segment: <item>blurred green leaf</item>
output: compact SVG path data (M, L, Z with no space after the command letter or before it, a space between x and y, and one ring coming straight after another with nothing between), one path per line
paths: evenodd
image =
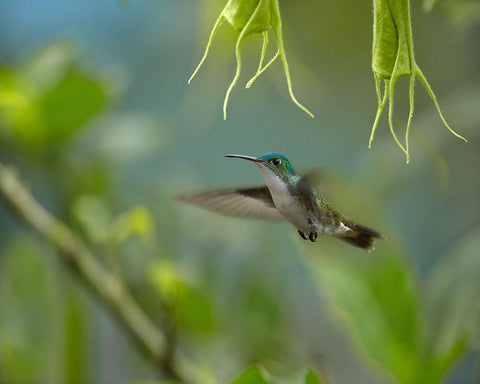
M22 74L38 93L44 92L56 86L60 80L64 77L70 68L74 59L75 51L73 44L65 41L60 41L49 44L40 51L32 56L26 64Z
M64 161L61 165L59 172L63 172L68 173L69 178L65 178L59 175L59 187L58 187L65 196L79 196L83 195L102 196L104 197L111 182L110 168L106 162L100 159L92 157L89 160L78 158L70 162Z
M48 382L49 374L48 369L53 350L51 329L54 298L50 272L45 264L45 255L41 247L28 236L13 238L5 247L0 257L0 378L9 383L19 383Z
M423 7L425 11L431 11L431 10L438 2L438 0L424 0L423 3Z
M128 382L128 384L182 384L181 382L177 381L173 381L169 380L165 381L162 380L158 381L152 380L148 380L144 381L142 380L140 381L136 381Z
M7 110L12 109L16 109L24 107L27 101L23 95L17 92L11 91L2 91L0 86L0 112L2 112L2 109Z
M432 10L439 2L444 11L447 15L451 24L460 29L467 29L471 28L480 22L480 2L477 0L442 0L444 1L436 0L424 0L423 5L424 10L428 12Z
M101 110L107 99L106 87L97 79L76 69L73 63L73 50L71 46L64 44L53 44L35 56L25 65L24 69L17 70L4 67L0 69L0 83L3 89L0 94L0 107L2 111L0 118L5 120L12 136L22 144L29 146L42 146L63 141L72 135Z
M160 296L174 300L175 294L176 296L177 283L180 279L180 273L175 266L173 262L165 260L166 261L156 262L150 266L149 271L149 276L150 280L156 289Z
M322 380L321 379L313 370L309 370L306 375L305 380L305 384L322 384Z
M265 277L260 275L251 280L246 278L243 282L243 289L239 296L235 301L235 306L239 309L235 314L236 318L231 320L233 333L238 331L239 341L242 350L248 361L261 361L266 358L280 360L285 366L292 357L288 352L293 341L287 336L289 335L284 322L284 313L282 312L281 299L271 292L275 292L274 288L266 284Z
M146 207L142 206L136 206L121 215L116 219L111 231L111 237L114 242L118 244L125 241L132 236L136 236L145 243L147 243L153 239L154 233L154 220L152 215Z
M178 297L175 308L175 312L178 324L183 328L197 332L208 332L212 330L213 326L213 312L211 303L209 298L198 290L187 283L186 282L182 283L179 282L177 286Z
M149 269L149 279L159 294L171 310L175 320L175 324L184 329L195 332L203 333L211 331L214 325L213 310L211 302L209 298L197 288L192 285L170 261L154 262Z
M358 343L366 354L375 360L399 379L403 383L414 382L416 361L418 349L417 308L415 288L412 274L405 262L398 256L384 256L367 259L335 259L322 260L321 267L317 268L325 294L328 298L333 309L344 321L348 328L351 335Z
M63 359L62 364L64 368L65 382L70 383L80 383L88 381L89 365L84 363L88 360L88 354L87 350L88 342L88 332L90 324L88 316L88 310L77 289L75 280L69 280L65 286L64 309L64 342Z
M74 217L78 222L89 241L99 244L103 244L108 240L113 223L113 219L112 215L101 198L93 195L84 195L77 198L72 205L72 212Z
M72 206L72 211L73 217L77 220L88 239L92 242L105 245L111 243L118 245L124 242L132 236L136 236L145 243L149 242L153 239L154 233L154 225L153 218L149 210L142 206L137 206L131 209L115 218L107 207L103 199L94 195L85 195L77 197Z
M271 382L266 379L260 367L255 366L248 369L241 374L230 383L233 384L271 384Z
M436 290L429 289L437 300L437 310L428 318L420 317L417 300L419 293L414 281L414 277L408 265L401 257L392 255L380 255L367 259L320 259L318 271L326 295L334 312L342 318L350 335L366 354L402 383L439 383L454 363L465 350L465 329L459 326L462 322L478 329L476 322L480 313L480 300L475 300L480 274L480 264L477 259L475 268L471 265L480 246L478 233L473 237L474 243L465 247L465 253L468 257L469 278L465 279L465 286L453 294L447 288L451 287L458 276L465 277L466 273L452 273L452 268L443 268L444 273L439 272L433 284ZM447 322L454 329L438 328L435 335L430 330L426 335L419 330L434 329L432 319L442 323ZM453 322L452 315L445 314L446 299L450 295L452 299ZM444 339L449 340L443 348L432 348ZM454 260L459 261L458 253ZM470 316L464 316L469 310ZM458 333L459 327L464 331Z
M78 72L72 69L59 82L54 88L46 92L38 101L38 107L41 113L41 119L38 123L45 132L44 140L48 142L56 142L65 139L87 122L90 118L97 114L106 101L106 96L104 87L96 80L87 75ZM24 129L35 129L35 127L26 127L20 126L17 130Z
M480 290L480 260L479 256L480 244L480 228L476 228L461 239L448 256L439 263L428 278L425 304L429 327L425 330L433 353L438 356L448 356L466 344L467 340L471 342L480 335L480 325L478 321L480 314L480 299L478 294Z

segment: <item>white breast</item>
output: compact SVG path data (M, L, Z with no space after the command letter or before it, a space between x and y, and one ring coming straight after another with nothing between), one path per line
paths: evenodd
M304 208L300 203L298 199L290 194L287 185L277 176L268 170L264 170L263 167L260 167L268 187L272 196L273 201L276 207L288 221L289 221L298 229L308 232L311 230L311 224L308 223L307 218L307 214L304 210Z
M287 185L278 177L269 173L268 177L265 177L267 185L271 193L276 207L281 210L286 209L291 203L291 197L289 193Z

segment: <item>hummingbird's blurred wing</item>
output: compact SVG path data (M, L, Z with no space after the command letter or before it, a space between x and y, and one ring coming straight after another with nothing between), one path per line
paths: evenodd
M175 196L176 200L195 205L203 208L212 211L229 216L243 218L270 220L278 221L279 220L284 220L284 218L275 206L269 190L265 187L259 187L235 189L214 190L184 194Z
M309 182L309 183L314 189L324 197L330 200L335 196L336 189L337 189L340 182L340 176L325 168L315 167L308 172L301 175Z

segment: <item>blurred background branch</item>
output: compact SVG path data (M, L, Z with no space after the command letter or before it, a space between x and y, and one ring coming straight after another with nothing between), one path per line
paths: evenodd
M0 163L0 194L8 206L27 224L55 245L64 261L78 271L81 277L92 289L102 302L108 306L119 321L124 325L126 330L158 365L165 368L168 373L175 377L179 377L170 361L166 362L167 358L171 360L167 352L166 337L155 325L137 304L122 281L102 266L88 249L86 245L64 224L56 219L39 204L35 200L29 191L17 178L13 170Z

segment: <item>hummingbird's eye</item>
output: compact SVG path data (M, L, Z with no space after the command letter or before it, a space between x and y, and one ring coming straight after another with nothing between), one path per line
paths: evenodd
M271 163L276 166L280 165L281 163L281 159L277 158L275 158L271 160Z

